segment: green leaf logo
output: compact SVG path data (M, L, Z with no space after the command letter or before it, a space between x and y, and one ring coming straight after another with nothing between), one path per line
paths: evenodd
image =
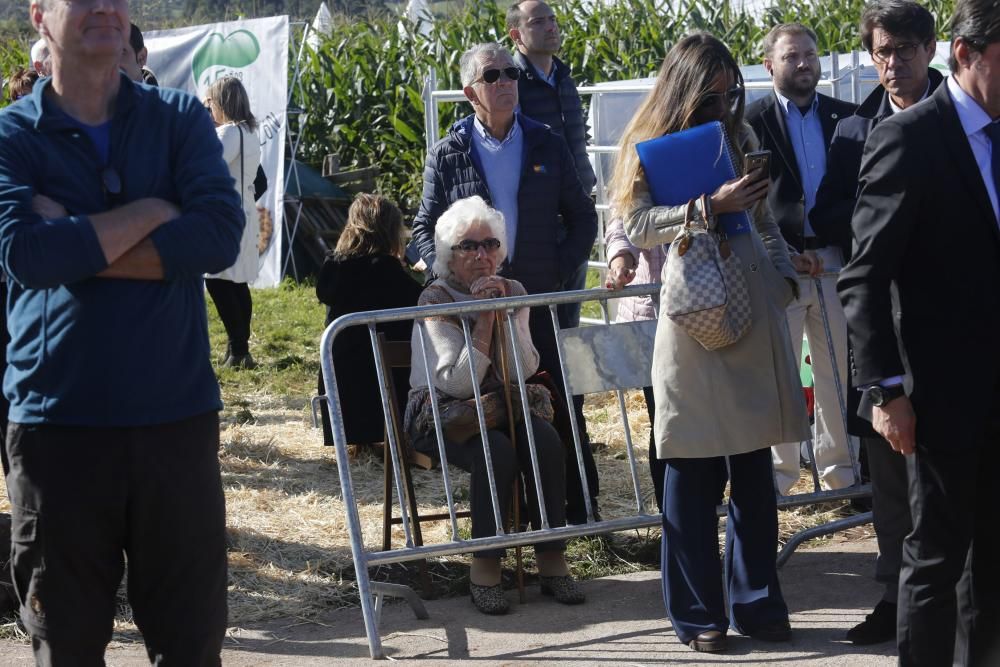
M226 37L219 33L212 33L196 51L192 59L192 69L195 82L198 83L201 76L209 67L220 66L236 68L248 66L255 61L260 53L259 42L253 34L246 30L239 30Z

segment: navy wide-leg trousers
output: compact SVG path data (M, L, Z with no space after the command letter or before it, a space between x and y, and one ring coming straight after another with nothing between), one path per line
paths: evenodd
M731 625L741 634L751 634L758 628L788 620L788 610L781 593L776 571L776 554L778 527L770 449L763 449L728 457L667 459L664 486L661 572L665 606L678 638L686 645L699 634L711 630L726 632ZM717 505L722 502L726 481L731 481L727 524L724 569L719 557ZM723 579L728 597L723 596Z

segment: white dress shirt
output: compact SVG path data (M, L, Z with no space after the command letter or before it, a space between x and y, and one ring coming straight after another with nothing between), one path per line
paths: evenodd
M995 214L1000 222L1000 204L998 204L998 195L993 177L991 164L993 146L985 130L993 121L986 111L962 89L953 76L948 76L947 81L948 91L954 103L961 124L966 134L985 185Z

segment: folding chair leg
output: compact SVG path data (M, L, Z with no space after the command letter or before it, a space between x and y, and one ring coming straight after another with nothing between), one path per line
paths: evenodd
M391 550L392 507L393 491L393 466L387 438L383 445L384 461L384 495L383 518L383 551Z
M422 546L421 519L416 501L412 478L411 467L404 457L401 461L404 480L404 488L415 546ZM433 597L433 588L426 559L421 559L417 562L419 568L421 585L427 597Z
M525 604L526 598L524 581L523 560L522 547L519 545L515 547L516 573L516 579L520 604ZM520 486L519 479L515 478L513 489L513 516L514 532L520 532Z

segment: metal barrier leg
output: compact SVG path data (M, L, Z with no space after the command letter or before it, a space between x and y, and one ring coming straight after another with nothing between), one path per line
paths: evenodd
M375 594L375 613L376 625L380 622L382 608L384 604L384 598L387 596L404 598L414 613L417 619L428 619L429 615L423 602L409 586L399 584L380 582L374 582L371 584L372 590Z
M777 567L782 567L790 558L798 546L808 540L866 524L872 522L872 511L837 520L818 526L800 531L791 537L779 553L777 557Z

